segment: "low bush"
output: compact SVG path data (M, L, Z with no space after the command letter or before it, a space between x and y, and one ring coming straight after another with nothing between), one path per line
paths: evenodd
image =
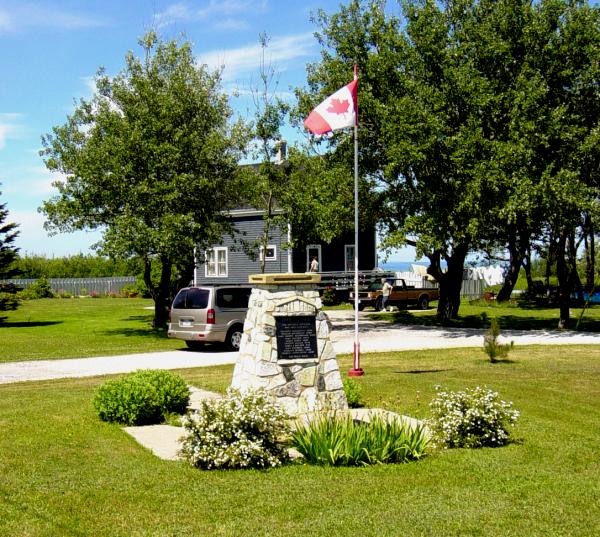
M141 295L140 294L139 290L136 285L134 285L130 284L123 287L120 292L123 297L128 298L136 298Z
M24 299L30 299L53 298L56 296L47 278L43 277L37 279L34 283L24 290L19 293L19 296Z
M182 443L181 454L194 466L204 469L265 468L279 466L288 459L287 451L280 441L289 431L287 423L288 416L270 397L264 390L242 392L229 388L226 399L202 400L200 409L186 416L183 421L186 434Z
M339 300L334 287L328 286L323 290L322 297L322 301L323 305L328 306L333 306L338 304Z
M127 425L141 425L159 423L175 412L179 414L186 412L189 401L189 389L184 380L177 375L168 371L156 370L140 370L121 378L106 382L97 390L93 403L101 419L105 421L116 422Z
M519 411L513 409L512 402L506 402L500 399L498 393L486 388L478 387L457 392L443 391L440 387L436 386L437 395L429 405L433 416L426 422L432 433L434 445L446 448L465 447L472 448L500 446L509 442L510 437L509 428L514 426L520 414Z
M386 420L376 415L371 417L370 422L357 422L348 414L342 415L324 415L318 416L303 425L299 425L292 435L292 443L309 463L330 466L356 466L383 463L400 463L418 459L424 455L428 442L424 428L420 426L412 427L398 420Z
M349 408L358 408L364 406L364 401L362 397L362 392L360 384L354 379L350 378L343 378L343 384L344 390L347 400Z

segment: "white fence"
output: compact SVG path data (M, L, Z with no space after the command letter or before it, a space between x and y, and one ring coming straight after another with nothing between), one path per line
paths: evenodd
M467 298L471 299L482 298L484 290L487 285L486 281L482 279L466 279L462 281L461 294L461 298ZM418 274L413 272L396 272L395 277L399 279L404 279L407 285L426 288L436 288L438 287L437 283L432 282Z
M57 293L66 292L72 295L80 295L93 293L100 295L108 295L114 293L119 293L125 286L135 284L136 278L132 276L124 277L83 278L49 278L48 281L52 289ZM27 288L37 281L36 279L10 279L1 281L4 283L11 283L20 288Z

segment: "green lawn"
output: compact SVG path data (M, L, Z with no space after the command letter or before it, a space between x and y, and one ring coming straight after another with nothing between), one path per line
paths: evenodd
M152 330L153 306L152 300L109 298L87 299L45 299L24 301L16 311L5 313L7 319L0 324L0 362L112 355L183 348L183 341L166 339L166 330Z
M516 442L500 449L454 450L433 454L414 464L338 469L293 466L267 471L198 471L181 462L160 461L134 441L118 427L98 421L90 402L101 378L0 385L0 535L21 536L133 536L377 536L450 535L511 536L595 536L600 534L600 347L517 347L510 355L513 362L491 365L479 348L363 355L362 365L366 373L359 381L368 406L381 406L418 417L426 417L436 383L456 390L482 384L494 389L523 413L516 430ZM182 371L186 379L199 387L223 391L230 382L231 366ZM350 368L350 356L341 357L342 372Z

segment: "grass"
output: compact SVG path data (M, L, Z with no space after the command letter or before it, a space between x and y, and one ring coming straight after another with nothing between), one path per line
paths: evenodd
M116 426L99 421L90 403L101 378L0 385L0 535L193 536L349 536L478 535L482 536L561 535L594 536L600 534L600 461L598 454L600 432L600 347L517 347L510 355L514 362L491 365L481 349L461 349L363 355L362 366L367 374L359 380L368 407L379 406L417 417L425 417L437 383L454 390L486 384L523 413L516 430L516 442L502 448L473 450L459 449L440 452L415 463L357 468L331 468L292 466L266 471L198 471L181 462L160 461ZM224 391L231 379L231 366L180 371L187 381L206 389ZM350 356L340 358L342 372L351 366Z
M501 329L527 330L557 330L559 315L559 308L536 307L517 304L516 302L502 303L480 300L472 301L462 300L459 312L459 318L448 322L446 326L461 328L489 328L491 318L496 317ZM367 314L371 319L387 319L396 323L429 326L440 326L436 318L437 304L433 304L427 311L407 310L402 310L389 313L377 313ZM600 332L600 306L591 306L586 309L577 329L579 331ZM570 329L575 330L583 309L573 307L570 311Z
M0 324L0 362L113 355L175 349L184 347L183 341L166 339L166 330L156 330L151 327L153 313L151 300L110 298L86 299L45 299L24 301L16 311L4 313L7 319Z

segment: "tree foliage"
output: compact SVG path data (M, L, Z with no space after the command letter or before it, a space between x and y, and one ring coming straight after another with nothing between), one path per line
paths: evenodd
M16 275L17 271L15 265L15 261L18 255L18 248L14 247L14 242L18 235L17 229L18 225L14 223L6 222L8 215L8 211L5 204L0 204L0 280L4 279L8 279ZM16 290L12 285L0 283L0 311L14 310L19 305L14 295Z
M331 16L321 11L316 16L322 50L322 60L308 68L308 91L300 94L300 109L303 114L323 95L342 84L355 62L360 72L359 95L360 120L359 139L361 172L374 183L380 196L387 246L414 245L418 255L430 258L430 272L440 283L439 317L448 318L458 315L464 260L470 252L507 246L519 264L530 249L531 239L551 230L562 272L564 305L573 286L575 240L573 231L584 215L595 212L598 163L598 78L599 10L586 2L506 0L406 0L401 3L401 15L390 14L383 0L371 2L354 0ZM350 141L340 133L327 142L342 159L350 160Z
M48 257L44 255L27 255L16 259L15 266L19 273L20 277L37 279L41 277L52 278L86 278L120 276L131 276L141 274L143 267L137 258L127 259L113 259L102 256L77 254L68 256L56 257Z
M55 127L52 133L43 137L44 149L42 154L49 169L63 174L65 178L54 182L59 194L43 204L42 210L47 217L47 228L53 231L101 228L104 234L98 250L113 256L125 258L136 256L143 260L146 285L155 301L155 325L163 325L166 321L165 309L176 278L180 283L188 283L192 276L194 247L216 243L227 224L222 212L235 200L235 177L241 149L245 144L244 129L238 124L230 126L231 111L220 86L219 73L208 73L205 67L196 65L189 43L163 42L151 31L139 42L143 49L143 58L127 53L124 71L111 79L101 68L96 77L96 93L89 101L81 100L64 125ZM153 276L155 264L159 269L158 282Z

